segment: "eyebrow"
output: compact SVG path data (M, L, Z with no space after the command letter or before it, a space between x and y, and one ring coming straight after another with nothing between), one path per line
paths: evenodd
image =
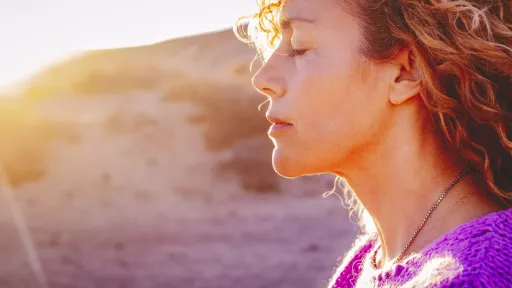
M292 23L297 22L302 22L312 24L316 22L312 19L307 18L298 16L289 16L285 14L281 14L281 16L279 18L279 25L280 29L285 30L289 29L292 27Z

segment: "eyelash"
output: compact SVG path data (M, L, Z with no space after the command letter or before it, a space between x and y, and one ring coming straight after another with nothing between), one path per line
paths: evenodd
M290 54L289 52L289 56L291 57L295 57L302 56L309 50L307 49L292 49Z

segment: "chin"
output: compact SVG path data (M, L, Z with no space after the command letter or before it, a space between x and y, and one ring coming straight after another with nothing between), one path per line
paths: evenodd
M339 170L339 164L343 162L339 156L328 153L324 153L322 152L330 149L318 149L317 151L298 149L284 149L281 147L275 147L272 156L272 162L275 172L282 177L293 179L297 177L324 174L332 174Z
M296 178L307 175L314 174L316 172L307 171L311 169L305 169L310 166L303 162L303 158L302 160L301 157L294 157L291 155L284 153L277 148L273 150L272 160L273 168L277 174L285 178L289 178L291 179Z

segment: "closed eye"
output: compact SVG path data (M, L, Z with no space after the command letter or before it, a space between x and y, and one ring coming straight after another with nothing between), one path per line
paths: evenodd
M289 54L290 57L295 57L304 55L309 49L292 49L290 53Z

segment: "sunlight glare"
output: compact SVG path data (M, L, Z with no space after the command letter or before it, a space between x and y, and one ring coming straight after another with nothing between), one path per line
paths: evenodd
M140 0L136 1L112 0L108 1L92 0L73 1L59 0L37 1L20 0L7 2L0 10L0 36L2 40L2 47L0 54L0 92L32 75L47 66L80 51L146 45L176 37L217 30L230 27L239 16L254 12L256 8L255 0L198 0L182 1Z

